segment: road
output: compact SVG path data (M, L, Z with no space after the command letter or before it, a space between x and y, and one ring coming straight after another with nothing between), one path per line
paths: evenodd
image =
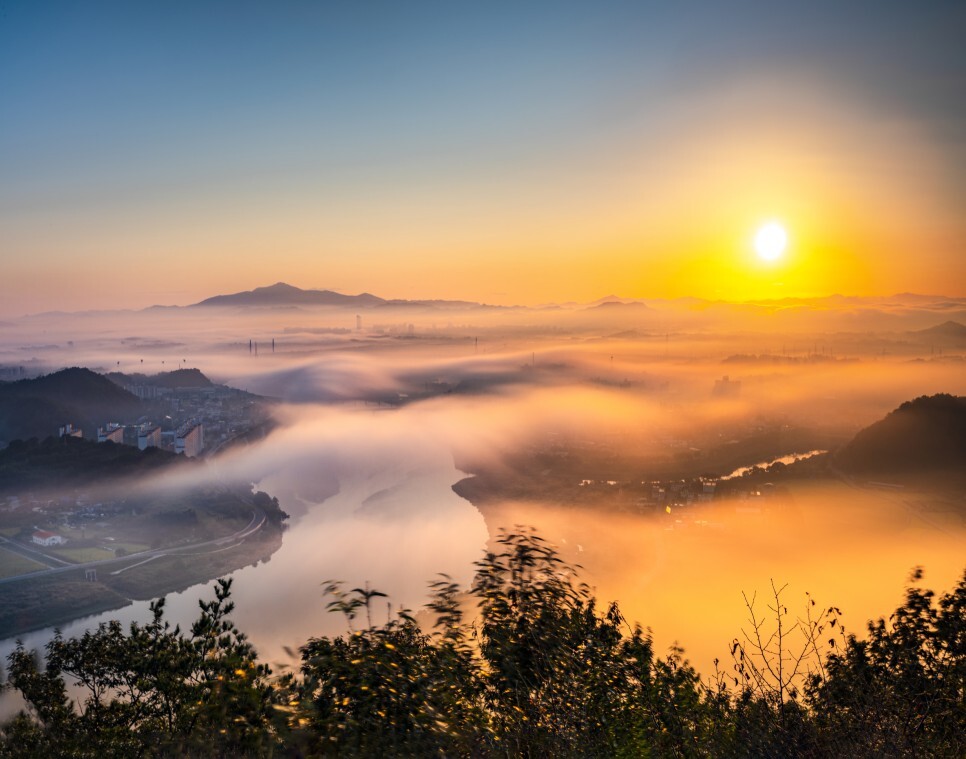
M123 564L127 565L110 574L119 574L133 567L164 556L181 555L196 555L200 553L212 553L232 547L261 529L267 520L265 513L257 509L252 512L252 518L246 526L230 535L210 540L178 547L157 549L130 554L124 557L106 559L84 563L69 563L36 550L28 546L2 538L2 544L4 548L15 550L20 554L48 565L48 569L37 571L0 579L0 586L22 580L48 576L93 568L101 568L113 565ZM64 566L51 566L52 561L58 562Z
M0 547L34 561L44 564L49 567L59 566L63 565L76 566L67 561L54 556L49 555L28 545L0 536Z

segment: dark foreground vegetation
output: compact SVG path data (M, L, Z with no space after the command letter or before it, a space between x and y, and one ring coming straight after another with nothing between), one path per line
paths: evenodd
M345 615L350 629L343 637L311 639L301 648L299 670L273 675L231 621L230 581L223 580L189 632L164 621L164 601L155 602L153 621L125 629L116 621L76 639L55 638L41 659L20 647L9 657L6 687L18 690L27 708L0 731L0 756L59 757L208 756L737 757L963 757L966 749L966 579L944 596L912 586L890 619L871 622L861 639L842 632L836 607L822 608L809 599L801 617L788 610L781 588L773 588L765 605L749 598L749 627L729 645L732 660L704 681L676 650L657 656L647 632L627 625L615 603L603 609L549 545L522 529L497 540L498 552L486 553L468 596L446 578L435 583L427 612L436 623L429 633L405 610L377 623L385 608L377 591L328 584L329 608ZM480 611L474 623L465 622L462 609L476 601Z

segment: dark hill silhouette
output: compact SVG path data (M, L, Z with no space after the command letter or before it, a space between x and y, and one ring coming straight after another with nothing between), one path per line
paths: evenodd
M191 388L210 387L212 383L201 371L195 368L187 368L159 374L154 377L154 383L162 387L177 388Z
M211 380L199 370L194 368L176 370L152 375L147 375L140 373L127 374L119 372L107 373L106 377L120 386L130 385L149 385L174 389L181 388L200 388L213 386Z
M504 310L505 306L494 306L471 301L437 299L415 300L393 299L381 303L379 308L388 309L404 308L428 310L469 309Z
M369 293L363 293L356 295L347 295L328 290L306 290L280 282L270 286L232 294L214 296L188 307L214 306L231 307L249 307L296 308L302 306L333 306L363 309L379 307L385 309L497 309L502 307L467 301L432 299L424 300L384 299Z
M15 441L0 453L0 492L20 492L27 488L39 490L53 485L59 488L80 486L96 483L100 484L129 478L134 479L172 467L196 466L198 462L154 447L142 451L133 446L119 445L109 442L101 444L82 439L49 437L40 443L36 439Z
M966 345L966 325L950 320L941 324L925 329L911 332L910 335L915 337L942 345Z
M383 299L368 293L356 295L346 295L327 290L304 290L284 283L280 282L270 286L257 288L251 291L246 291L232 294L212 296L192 306L228 306L232 307L271 306L275 307L282 306L317 305L367 307L379 305L385 302Z
M624 299L614 294L610 294L589 303L588 306L595 306L613 302L619 303L623 303Z
M87 369L74 367L33 379L27 379L0 385L0 441L34 437L44 438L57 432L58 427L68 422L83 430L85 435L92 436L97 426L108 421L122 421L139 415L141 405L138 399L105 377Z
M966 472L966 398L943 394L932 396L923 396L904 403L883 419L862 430L834 456L836 465L848 473L894 477L939 471Z
M4 398L0 387L0 442L35 437L40 438L57 433L58 428L68 422L72 422L79 426L76 410L72 407L52 400L34 397L12 398Z
M646 304L636 302L626 303L618 301L605 301L586 310L601 311L610 311L615 312L619 311L628 312L632 312L650 310Z

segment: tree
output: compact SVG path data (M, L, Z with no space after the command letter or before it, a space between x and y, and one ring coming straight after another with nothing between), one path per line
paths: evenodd
M903 605L888 619L869 623L865 640L842 633L837 607L821 608L809 597L804 615L793 619L776 584L764 616L756 609L757 597L746 598L750 624L732 644L733 671L720 671L705 685L676 646L664 658L655 657L649 632L626 624L615 602L601 611L590 588L577 582L577 570L531 530L521 528L501 535L477 565L477 574L467 594L445 575L433 582L423 623L403 608L376 621L381 593L366 586L345 590L340 583L327 583L328 609L344 615L349 629L343 636L312 638L300 650L300 669L274 677L230 619L230 579L217 582L214 600L201 602L199 618L186 633L164 621L164 600L155 602L147 625L108 622L77 638L55 637L46 647L44 663L20 645L9 657L9 685L22 695L28 707L0 729L0 757L293 756L644 757L966 757L966 574L955 589L937 599L932 591L909 587ZM475 602L479 613L467 623L463 611Z
M308 725L308 735L301 736L311 754L346 756L372 756L465 755L477 753L486 724L475 693L477 676L467 648L454 595L456 586L444 580L434 585L433 608L443 629L432 636L423 633L413 617L403 609L380 626L372 624L372 601L386 594L365 587L344 591L340 583L326 583L330 610L344 613L351 631L346 637L312 639L301 649L303 680L296 684L299 722ZM354 622L361 609L365 612L366 626L354 630Z
M960 757L966 755L966 572L954 590L937 600L933 591L909 586L903 604L888 618L868 623L865 641L849 635L843 651L829 655L824 677L812 677L808 691L808 700L818 724L828 742L855 756L923 756ZM911 579L920 580L923 574L917 569Z
M228 756L265 755L278 741L278 720L275 713L276 691L268 681L269 669L258 662L253 648L228 619L233 604L229 601L231 580L218 580L213 601L200 601L201 613L187 636L164 620L164 599L151 604L152 620L143 626L134 622L126 633L118 621L107 622L78 638L65 639L58 634L46 647L46 667L42 672L36 655L19 645L8 659L10 686L21 692L28 709L3 729L2 753L9 756L81 757L183 755ZM81 690L75 698L67 684Z

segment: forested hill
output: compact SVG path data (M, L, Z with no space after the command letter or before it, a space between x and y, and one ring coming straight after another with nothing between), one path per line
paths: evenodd
M0 440L7 441L34 437L43 438L56 433L60 426L70 422L77 428L84 429L86 435L92 435L97 425L137 416L140 412L140 400L105 377L87 369L74 367L36 378L0 384Z
M194 368L187 368L151 375L136 373L126 374L118 372L111 372L104 376L122 387L128 385L148 385L170 389L187 388L201 388L213 386L211 380L198 369Z
M966 398L943 394L931 396L923 396L904 403L883 419L860 431L836 456L836 464L846 472L861 474L876 474L898 476L940 471L961 472L966 470Z
M153 447L142 451L135 447L110 443L99 444L88 440L67 437L63 438L50 437L40 443L34 439L27 441L15 441L0 453L0 494L20 492L29 489L41 489L52 484L60 488L82 486L95 483L103 484L128 478L132 479L175 467L187 467L199 464L196 459L190 459Z

